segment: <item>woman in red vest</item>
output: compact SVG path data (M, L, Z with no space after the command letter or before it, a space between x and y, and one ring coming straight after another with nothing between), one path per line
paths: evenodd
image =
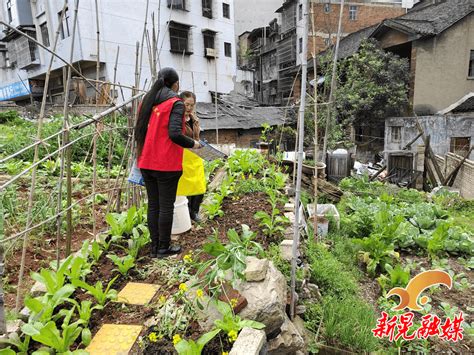
M135 129L138 157L137 163L142 173L148 196L148 225L152 241L151 256L160 258L179 253L181 250L180 246L170 244L174 207L178 182L182 174L183 148L200 148L199 142L185 135L184 104L177 94L179 87L179 76L173 68L163 68L158 75L158 79L147 93L142 102Z

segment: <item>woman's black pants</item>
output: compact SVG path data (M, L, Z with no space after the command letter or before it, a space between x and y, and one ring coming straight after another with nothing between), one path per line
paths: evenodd
M152 248L165 249L170 247L172 226L173 222L174 205L176 198L177 186L183 171L175 172L169 172L141 169L147 192L148 198L148 208L147 219L152 242Z

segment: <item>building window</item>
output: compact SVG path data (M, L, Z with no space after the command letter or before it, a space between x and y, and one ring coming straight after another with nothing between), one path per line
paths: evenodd
M470 147L470 143L471 138L469 137L451 137L450 144L450 152L461 156L465 156L469 151Z
M303 39L301 38L299 38L298 43L299 43L298 50L299 53L302 53L303 49Z
M401 126L394 126L392 127L391 128L391 142L394 143L400 143L401 141Z
M471 78L474 78L474 50L471 50L470 53L469 70L468 76Z
M40 25L40 28L43 45L49 47L50 45L48 28L47 26L47 22L45 22Z
M8 22L11 23L13 19L12 14L12 5L11 0L7 0L6 7L7 5L7 12L8 18Z
M303 18L303 5L301 4L299 4L298 11L298 16L299 20L302 20Z
M225 42L224 44L224 48L225 56L228 57L232 57L232 50L231 43Z
M230 19L230 5L226 3L224 3L222 4L223 10L223 17L229 19Z
M67 8L66 7L65 11L62 24L61 23L61 28L60 30L61 34L61 38L64 39L70 36L70 20L69 9ZM61 11L58 15L59 19L61 19Z
M189 34L190 26L174 22L170 22L169 30L170 36L170 51L176 53L180 53L191 54L189 47Z
M324 13L329 13L331 10L331 5L329 3L325 3L327 4L324 4Z
M212 0L202 0L202 15L207 18L212 19Z
M208 30L203 31L204 47L204 55L205 57L214 58L216 57L216 49L215 44L216 32Z
M185 1L186 0L167 0L167 4L168 8L176 9L181 10L186 10Z
M357 6L353 5L350 5L349 8L349 19L353 21L357 20Z

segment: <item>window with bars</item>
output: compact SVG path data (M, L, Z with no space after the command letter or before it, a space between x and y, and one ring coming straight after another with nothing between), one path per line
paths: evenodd
M225 56L228 57L232 57L232 50L231 43L225 42L224 44L224 48Z
M192 54L190 48L189 49L190 26L173 22L171 22L169 26L170 42L170 51L176 53Z
M331 5L329 3L325 3L324 6L324 13L329 13L331 10Z
M298 48L298 52L301 53L302 53L303 49L303 38L299 38L298 43L299 43Z
M212 19L212 0L202 0L202 15L207 18Z
M168 8L170 8L180 10L186 10L186 5L185 0L167 0L167 4Z
M60 30L62 40L70 36L71 35L70 28L70 17L69 10L70 9L66 8ZM61 12L59 12L58 17L60 20L61 18Z
M391 129L391 142L396 143L402 142L401 141L401 126L392 126Z
M470 50L469 70L468 75L470 78L474 78L474 50Z
M303 18L303 5L301 4L299 4L298 9L298 16L299 20L302 20Z
M226 3L224 3L222 4L223 10L223 17L229 19L230 19L230 5Z
M349 8L349 18L352 22L353 21L357 20L357 15L358 7L354 5L350 5Z
M42 40L44 46L48 47L50 46L49 33L47 25L47 22L45 22L40 25L40 29Z
M208 30L201 32L203 33L204 45L204 56L210 58L215 58L216 56L216 49L215 44L216 32Z
M465 156L468 152L470 148L471 141L471 137L451 137L450 142L450 152L461 156Z
M11 0L7 0L6 4L7 10L8 21L10 24L13 20L12 13L12 4Z

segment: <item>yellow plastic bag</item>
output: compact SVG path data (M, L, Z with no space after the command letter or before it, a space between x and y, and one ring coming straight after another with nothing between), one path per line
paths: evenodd
M177 195L184 196L192 196L204 194L206 191L206 183L204 169L204 164L202 158L201 158L189 150L184 148L183 159L183 174L180 179L178 184Z

